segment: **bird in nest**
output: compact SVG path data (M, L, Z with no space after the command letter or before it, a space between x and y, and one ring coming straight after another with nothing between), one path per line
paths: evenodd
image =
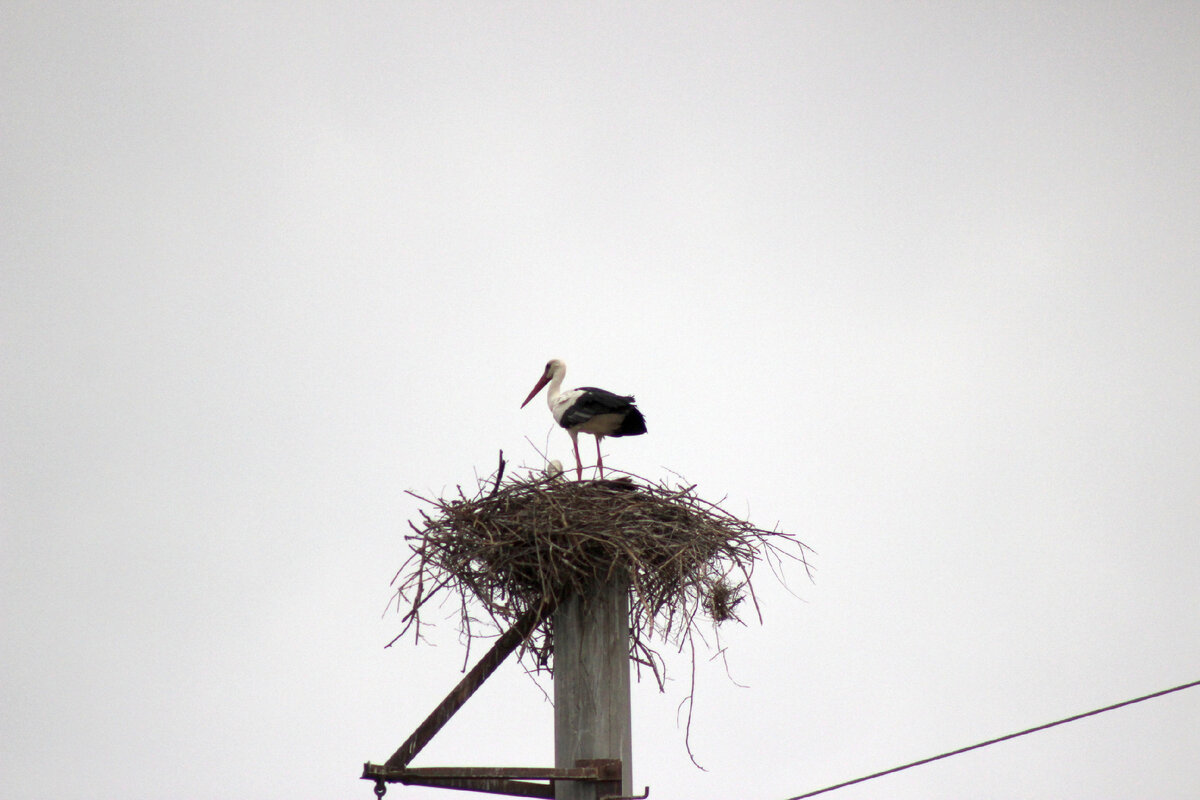
M635 404L633 396L620 395L594 387L584 387L563 391L562 384L567 367L560 359L551 359L546 365L543 374L521 406L522 409L548 384L547 402L555 421L566 430L572 440L577 466L577 478L582 480L582 464L579 452L578 437L580 432L595 435L597 448L597 464L599 475L603 479L603 462L600 441L607 436L616 437L640 435L647 431L644 417Z

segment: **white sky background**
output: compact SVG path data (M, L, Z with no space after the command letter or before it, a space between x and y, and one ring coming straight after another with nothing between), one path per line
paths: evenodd
M634 688L635 783L658 797L779 799L1200 677L1200 9L1194 4L304 4L6 4L0 7L0 202L2 618L0 783L7 798L373 798L360 764L385 760L458 679L463 650L447 624L429 646L384 648L400 618L382 614L417 504L403 489L438 493L493 470L499 448L516 463L539 464L532 441L569 463L569 443L541 402L517 409L550 356L569 362L568 381L637 394L650 434L606 443L609 464L658 479L674 471L759 524L795 533L819 552L815 583L793 573L791 596L764 572L758 583L766 624L724 630L735 687L718 664L701 664L691 744L708 773L690 766L675 711L687 688L687 658L673 656L667 695L645 681ZM1196 793L1200 690L1191 690L830 794L850 798L1184 798ZM552 711L533 682L508 663L416 761L416 765L550 765ZM462 796L392 787L403 798Z

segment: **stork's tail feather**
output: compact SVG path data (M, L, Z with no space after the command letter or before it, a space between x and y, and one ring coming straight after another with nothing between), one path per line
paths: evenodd
M644 417L636 407L630 407L623 419L620 426L615 432L609 435L618 437L645 434L647 430Z

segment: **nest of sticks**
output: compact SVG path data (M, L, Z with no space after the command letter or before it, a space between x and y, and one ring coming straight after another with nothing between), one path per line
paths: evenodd
M460 631L468 646L476 637L507 629L531 609L556 603L573 592L586 596L590 588L616 578L629 581L631 660L650 669L662 689L664 671L655 642L671 643L681 649L703 635L699 625L706 618L717 624L739 620L747 597L761 622L761 614L751 581L757 562L765 559L778 577L783 561L795 561L812 577L807 556L813 551L792 535L756 527L697 495L694 486L667 486L624 473L615 480L573 481L535 471L505 481L503 455L498 470L468 495L460 486L452 497L431 498L409 493L426 504L407 539L411 552L393 582L404 626L392 643L411 633L420 641L423 610L451 601L457 612ZM553 617L536 627L522 644L521 657L532 670L553 670ZM475 616L480 606L487 617Z

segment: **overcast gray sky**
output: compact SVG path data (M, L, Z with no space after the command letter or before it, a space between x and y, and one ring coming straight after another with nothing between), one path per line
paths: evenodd
M657 479L677 473L734 512L796 534L818 551L815 582L790 574L791 595L765 574L758 585L766 623L724 630L732 676L701 658L691 742L705 773L689 764L675 709L687 691L687 658L672 655L666 695L646 681L634 687L634 781L658 798L775 800L1200 677L1200 7L1195 3L66 3L9 1L0 6L0 243L2 618L0 783L9 798L365 798L360 764L385 759L458 679L463 651L448 623L425 645L383 649L400 620L383 612L418 503L403 490L438 493L493 470L498 450L529 467L571 451L541 402L517 409L550 356L569 363L568 383L637 394L650 434L605 443L608 464ZM1194 798L1200 711L1198 688L830 794L837 798ZM550 765L552 713L537 684L507 664L416 761L417 765ZM405 798L453 796L393 788Z

